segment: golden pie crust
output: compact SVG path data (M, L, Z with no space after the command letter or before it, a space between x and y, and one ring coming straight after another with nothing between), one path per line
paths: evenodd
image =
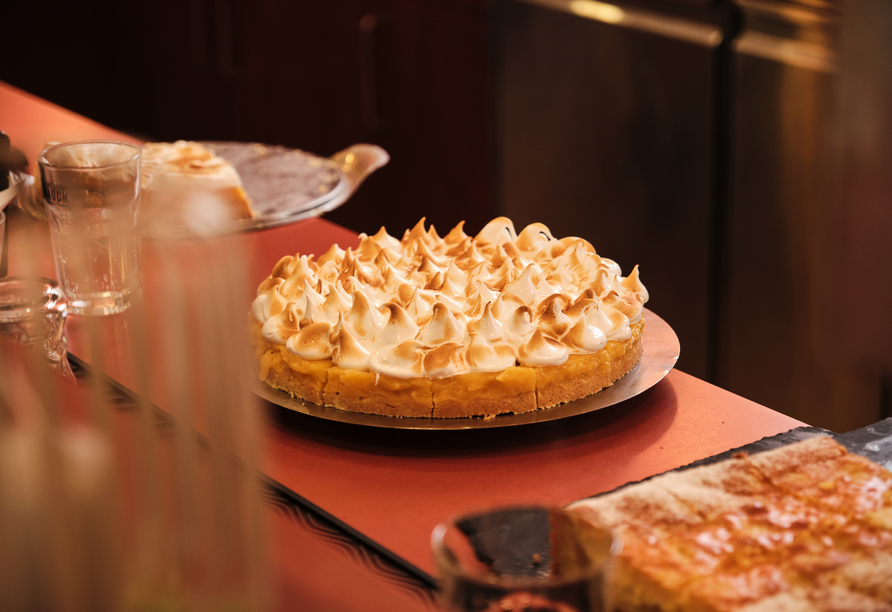
M608 341L604 348L593 354L572 354L563 365L538 367L512 366L498 372L476 372L441 378L400 378L371 372L345 369L334 365L331 359L307 360L290 353L284 345L271 343L262 336L260 324L251 318L250 327L261 380L273 387L310 402L349 411L398 417L448 418L489 417L510 413L518 414L551 407L592 395L611 385L628 373L638 362L642 354L642 337L645 323L643 318L631 327L631 336L623 341Z

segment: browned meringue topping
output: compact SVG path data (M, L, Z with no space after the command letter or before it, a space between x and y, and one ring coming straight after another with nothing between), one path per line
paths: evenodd
M436 377L441 377L455 375L461 370L465 351L463 344L456 342L449 342L432 348L425 353L423 360L424 373Z
M453 342L463 339L466 330L459 324L455 317L446 305L442 302L438 302L433 305L433 317L425 326L421 335L421 340L425 343L433 346L449 342Z
M453 246L465 243L469 237L463 232L464 220L458 223L443 239L446 245Z
M477 371L499 371L516 364L516 357L514 349L506 344L499 344L493 345L480 335L472 333L470 342L465 355L466 360L470 368Z
M274 267L272 272L270 276L271 279L283 279L287 278L288 273L287 268L294 258L291 255L282 257L279 261Z
M521 345L518 350L518 355L522 362L531 365L539 366L554 365L559 365L565 362L569 354L568 349L555 339L544 335L542 331L537 329L529 340Z
M332 329L332 324L326 321L306 324L298 333L291 336L288 341L289 349L300 357L311 360L324 359L330 357L332 350L330 336Z
M298 255L282 257L259 287L252 309L266 339L308 358L331 357L336 365L405 377L420 376L438 377L473 371L496 371L511 365L552 365L564 362L570 353L597 352L610 340L624 340L630 333L630 326L639 320L648 297L637 268L625 279L615 261L600 257L588 241L574 237L556 239L545 225L535 222L517 234L510 220L501 216L488 224L473 238L465 234L463 222L440 238L433 227L425 229L424 218L398 240L381 228L374 236L361 235L357 249L340 249L336 244L318 258Z
M269 319L275 322L274 330L277 335L287 338L298 332L300 328L300 314L297 310L295 304L289 304L283 311L281 315L275 319Z
M362 291L354 291L352 296L353 300L351 307L344 315L344 321L350 324L356 334L361 337L372 335L377 328L377 323L374 310L370 301Z
M358 370L363 370L367 369L370 357L370 352L363 347L362 343L356 340L340 322L334 333L329 337L332 345L332 357L333 361L346 368Z
M553 294L542 303L539 310L538 321L541 329L550 333L551 337L556 338L560 338L569 328L573 322L562 310L563 305L569 302L568 298L560 294Z

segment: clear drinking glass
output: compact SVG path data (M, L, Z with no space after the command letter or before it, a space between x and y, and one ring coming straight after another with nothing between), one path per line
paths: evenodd
M443 606L451 612L604 612L613 611L609 588L611 567L620 545L610 532L599 528L581 517L557 508L531 506L494 509L459 517L439 524L432 534L432 548L440 576L440 595Z
M139 212L140 208L140 147L126 143L105 141L86 141L61 144L46 148L38 158L44 199L49 220L57 275L71 312L78 314L110 314L125 311L141 293L140 238Z
M6 279L0 279L0 339L13 341L39 351L53 370L72 380L75 378L71 370L67 356L67 339L65 333L65 324L67 316L67 303L56 281L40 277L29 278L11 277Z

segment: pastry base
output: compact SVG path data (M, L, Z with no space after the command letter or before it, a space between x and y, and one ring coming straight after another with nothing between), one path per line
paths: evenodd
M500 414L519 414L555 406L591 395L613 384L631 370L641 358L644 319L632 326L631 337L624 341L609 341L603 350L587 355L572 355L563 365L538 367L514 366L499 372L468 373L440 379L420 378L404 379L365 371L347 370L334 365L330 359L314 361L303 359L288 352L284 346L268 342L260 333L261 325L251 320L251 334L260 368L258 374L263 382L303 400L347 411L397 417L440 418L494 417Z

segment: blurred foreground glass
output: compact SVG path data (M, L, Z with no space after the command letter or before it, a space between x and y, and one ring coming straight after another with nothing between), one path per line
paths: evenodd
M605 612L613 610L609 584L613 560L621 547L612 534L575 515L559 509L533 506L497 509L463 516L438 525L432 535L432 548L440 576L441 604L451 612Z
M5 246L7 230L6 223L6 215L3 210L0 210L0 277L5 276L7 268L7 253L4 248Z
M67 304L56 281L39 277L31 278L11 277L0 281L0 338L13 341L38 351L53 370L72 380L75 380L67 358L67 339L65 333L65 325L67 314Z
M43 194L50 225L56 271L71 312L78 314L106 315L125 311L141 293L139 208L140 204L140 148L125 142L86 141L61 144L45 149L38 158Z

